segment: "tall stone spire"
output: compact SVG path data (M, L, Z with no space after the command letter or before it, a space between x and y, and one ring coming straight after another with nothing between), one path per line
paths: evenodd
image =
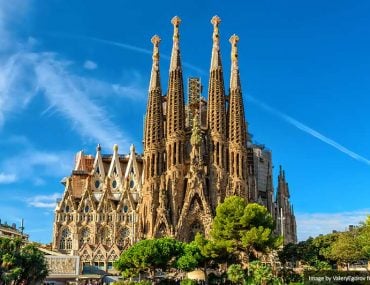
M176 69L181 69L180 51L179 48L179 26L181 22L181 19L177 16L176 16L172 18L171 23L172 23L174 27L173 40L173 46L171 55L170 70L171 71L178 70Z
M156 35L151 38L153 45L153 60L149 88L149 93L146 116L144 142L144 161L142 195L143 204L140 204L139 215L139 228L142 235L152 236L156 220L157 209L159 205L159 196L161 176L164 170L164 128L162 102L162 92L160 83L159 60L159 48L160 38Z
M173 46L171 56L171 61L169 73L169 78L168 87L166 112L167 122L167 138L172 137L178 137L179 132L184 131L185 123L185 115L184 96L183 79L181 63L180 55L179 42L179 24L181 23L181 19L175 15L171 22L174 26L173 41Z
M280 165L278 180L278 185L276 201L276 208L277 214L281 222L277 224L277 232L284 237L284 245L291 242L295 243L297 242L296 225L295 217L292 211L292 206L290 202L290 196L288 183L286 182L285 172Z
M211 71L218 68L222 68L221 60L220 55L220 50L219 31L219 25L221 21L221 20L216 14L211 20L211 22L214 28L212 37L213 41L212 56L211 60L211 64L210 71Z
M166 104L166 149L167 167L166 176L167 188L170 200L169 207L171 212L172 224L175 225L177 224L179 212L182 206L185 191L183 186L184 180L184 171L183 171L185 147L185 110L184 95L183 78L179 45L179 26L182 20L176 16L170 21L174 25L173 43L169 73L168 90Z
M239 40L238 36L234 34L230 39L231 47L231 67L230 88L230 92L229 115L230 113L229 122L229 139L230 143L235 143L243 147L247 146L246 145L246 135L247 133L243 102L240 80L239 70L238 65L238 55L237 44Z
M149 89L149 94L147 106L146 121L145 128L144 151L154 147L158 147L159 144L162 143L164 136L163 120L162 101L162 93L160 81L159 62L159 46L160 40L159 36L154 35L151 40L153 44L153 61L150 80Z
M227 147L227 123L225 97L223 73L221 61L219 39L219 25L221 21L218 16L214 16L211 21L213 28L213 43L209 82L208 99L207 121L210 138L210 161L211 165L210 172L210 181L212 181L214 189L211 190L212 207L216 207L219 202L222 202L225 196L225 185L226 181L225 176L227 172L227 156L228 152Z
M219 37L219 31L218 26L221 21L218 16L214 16L211 21L213 25L214 29L213 34L213 43L211 65L210 70L210 74L208 96L208 102L209 106L208 111L208 125L211 135L213 142L216 136L222 139L226 139L226 112L225 99L224 84L223 73L220 54Z
M246 137L247 132L242 95L238 64L238 55L237 44L239 40L238 36L234 34L230 39L231 47L231 65L230 88L229 111L229 162L230 168L229 195L239 195L248 198L247 185L247 160Z

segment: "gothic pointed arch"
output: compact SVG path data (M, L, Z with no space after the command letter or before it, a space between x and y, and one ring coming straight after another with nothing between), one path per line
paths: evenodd
M203 224L200 220L196 219L198 220L193 221L190 225L189 229L189 233L188 240L190 241L194 240L197 233L203 233L205 232L205 228Z
M101 192L103 189L103 187L106 175L101 153L101 148L100 143L97 147L97 150L91 173L91 178L92 176L91 183L91 187L93 190L93 192Z
M59 240L59 250L65 251L69 251L72 250L72 232L70 227L66 226L62 227L61 227L60 231Z
M94 252L93 247L89 244L86 243L80 248L79 253L80 258L83 263L86 262L91 262L93 258L93 254Z
M124 176L127 185L126 189L128 189L133 197L135 201L137 201L142 187L142 183L136 156L135 149L134 145L131 145L130 150L130 154L126 169Z
M79 236L79 248L81 248L86 244L90 244L92 240L92 232L90 228L91 227L85 226L80 229L78 234Z
M107 255L106 248L103 246L99 245L94 252L92 259L95 262L104 262L106 259Z
M107 253L107 260L112 262L117 260L119 257L121 251L120 250L116 244L114 244L109 250Z
M123 184L123 173L121 168L120 159L118 152L118 145L115 144L113 148L113 155L107 176L109 177L110 183L110 187L112 192L118 192L121 187Z
M101 198L97 206L97 212L112 213L116 208L115 204L113 202L112 198L112 194L109 188L105 188Z
M99 244L110 247L113 243L113 229L108 225L104 225L106 226L101 226L98 231L98 237L97 235L98 242Z
M127 226L124 226L119 229L116 240L117 240L117 244L123 249L125 249L132 245L132 230L131 228Z

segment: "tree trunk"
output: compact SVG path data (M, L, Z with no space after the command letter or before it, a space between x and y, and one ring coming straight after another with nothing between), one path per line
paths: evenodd
M204 275L204 279L205 285L208 285L208 281L207 268L207 264L205 261L203 268Z

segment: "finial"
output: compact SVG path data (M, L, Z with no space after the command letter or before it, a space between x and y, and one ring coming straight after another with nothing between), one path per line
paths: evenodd
M171 20L171 23L176 27L178 27L181 22L181 20L178 16L174 16Z
M173 40L173 46L171 55L170 70L171 71L173 71L177 69L177 68L181 68L180 58L179 43L179 24L181 23L181 19L177 16L176 16L172 18L171 23L172 23L174 27Z
M114 153L117 153L118 151L118 145L116 144L114 144L113 149Z
M99 152L101 151L101 146L99 143L96 148L96 151Z
M133 153L135 152L135 148L134 144L131 144L130 148L130 152Z
M151 39L151 43L152 42L154 46L158 46L161 40L159 36L158 35L154 35Z
M234 34L230 37L229 41L231 44L231 73L230 88L233 89L240 87L240 84L238 72L238 53L237 44L239 40L239 37L235 34Z
M153 55L152 57L154 62L158 62L159 60L159 49L158 51L159 44L161 40L159 36L158 35L154 35L151 39L151 41L153 44Z
M177 16L176 16L172 18L171 22L174 26L174 31L173 38L174 42L176 39L178 42L179 36L179 32L178 28L180 23L181 23L181 19Z
M229 42L230 42L232 46L231 55L232 63L234 67L237 67L238 52L237 48L237 44L239 40L239 37L235 34L230 37Z
M211 22L212 23L214 28L213 35L213 41L218 43L219 41L219 31L218 27L221 21L221 19L216 15L212 17Z

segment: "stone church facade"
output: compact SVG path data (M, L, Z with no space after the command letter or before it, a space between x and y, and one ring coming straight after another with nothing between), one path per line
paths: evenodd
M128 155L119 154L117 144L113 148L113 154L106 155L101 153L101 146L97 147L95 156L78 152L72 174L63 180L65 191L55 210L53 250L80 256L82 265L92 265L108 271L121 251L140 239L167 236L186 241L192 240L197 232L209 233L216 207L228 196L238 195L250 202L256 202L265 205L278 222L277 233L282 234L287 242L296 242L296 224L293 210L290 204L288 187L282 169L279 178L277 195L274 199L271 151L251 143L247 128L238 63L238 35L231 36L231 67L229 89L226 93L220 50L219 17L214 16L211 21L213 28L213 42L207 100L203 96L200 78L189 78L186 104L180 51L179 30L180 20L177 16L172 19L174 30L167 91L164 96L160 81L159 60L160 37L152 37L153 54L143 138L144 154L137 154L133 145Z

